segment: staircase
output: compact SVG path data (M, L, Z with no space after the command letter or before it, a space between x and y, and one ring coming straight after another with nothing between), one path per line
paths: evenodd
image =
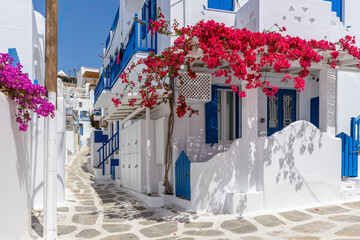
M103 144L97 151L99 155L99 163L97 166L97 168L102 168L102 172L104 176L105 174L105 164L108 159L109 159L118 152L119 148L119 132L118 132L105 142L103 142ZM115 160L115 159L111 159L111 161ZM116 159L118 160L120 159L118 158ZM110 165L113 166L113 164Z

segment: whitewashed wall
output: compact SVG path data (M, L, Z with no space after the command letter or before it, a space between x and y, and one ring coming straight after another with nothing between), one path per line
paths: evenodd
M359 93L360 89L360 73L352 72L339 71L337 77L338 75L337 92L337 119L336 132L337 134L343 132L350 135L350 121L352 117L356 117L360 115L360 109L359 105L360 99ZM349 30L348 34L356 37L357 46L360 46L360 27L359 20L360 20L358 12L360 8L360 2L356 0L344 0L344 18L345 26L349 26Z
M264 180L264 200L265 210L282 210L294 208L304 208L321 204L333 203L340 200L341 182L341 140L321 131L306 121L298 121L282 130L269 137L261 139L263 147Z
M322 132L307 121L297 121L270 137L262 137L252 140L245 138L234 141L229 151L218 154L208 162L191 164L191 209L212 212L228 212L239 215L243 215L269 211L277 211L314 206L321 204L329 204L340 200L341 166L340 158L341 154L341 143L339 139ZM235 197L240 195L244 196L241 199ZM228 202L232 203L232 207L228 206ZM226 199L230 197L234 199Z
M346 27L348 27L349 32L348 33L349 35L354 36L356 37L357 45L360 46L360 31L359 16L358 11L360 8L360 2L356 0L344 0L344 23Z
M353 72L338 72L337 95L337 121L336 132L337 134L343 132L350 135L350 122L352 117L358 117L360 114L360 97L359 93L360 89L360 74Z
M33 35L38 33L33 28L34 25L33 20L33 15L34 13L31 1L18 0L10 1L4 0L0 0L1 9L0 10L0 28L1 32L0 47L0 52L4 53L8 53L8 48L16 48L22 65L23 65L23 72L28 73L31 79L33 76Z
M250 0L236 13L235 28L246 28L251 31L279 30L275 28L270 29L274 24L278 24L280 27L284 26L288 29L284 34L301 37L307 39L311 39L332 41L336 41L347 34L346 29L334 12L331 11L331 2L327 1L301 0L303 1L274 0Z
M1 239L14 239L25 240L30 239L31 211L31 192L30 194L31 169L29 139L28 133L19 132L18 125L15 120L16 104L6 99L2 93L0 93L0 126L1 130L0 145L0 151L2 155L2 166L0 172L0 186L1 194L0 203L1 207L0 224Z

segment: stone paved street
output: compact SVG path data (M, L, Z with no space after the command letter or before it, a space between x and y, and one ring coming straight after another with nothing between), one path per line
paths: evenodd
M91 173L86 170L85 164L87 156L83 153L76 156L71 166L66 168L66 192L67 200L62 207L58 207L58 229L59 239L99 239L103 240L168 239L186 240L199 239L233 239L254 240L269 239L302 240L335 239L341 240L350 239L360 239L360 202L350 203L284 212L253 217L239 218L230 215L218 214L196 213L183 211L173 204L162 208L149 208L139 200L129 194L127 190L117 187L113 182L107 183L94 181ZM42 211L33 211L32 222L33 234L41 239L42 233Z

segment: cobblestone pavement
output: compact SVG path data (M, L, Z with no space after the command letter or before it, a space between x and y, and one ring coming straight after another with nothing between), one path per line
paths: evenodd
M125 190L116 186L113 182L106 184L93 180L92 175L85 168L86 157L83 153L78 155L73 163L66 170L66 201L63 207L58 207L58 229L59 239L90 239L109 240L164 239L190 240L195 239L232 239L255 240L270 239L301 240L336 239L340 240L351 239L360 239L360 202L356 202L308 209L297 210L253 217L238 218L233 215L197 213L180 210L177 206L171 205L161 208L149 208L144 203L132 196ZM42 238L42 211L33 211L32 222L32 229L35 236Z

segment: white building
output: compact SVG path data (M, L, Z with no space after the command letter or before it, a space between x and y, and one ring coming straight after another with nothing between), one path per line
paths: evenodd
M222 111L213 116L207 113L204 101L193 99L192 106L200 111L199 117L176 119L173 137L174 150L170 180L175 193L173 201L193 210L239 214L251 214L256 212L275 211L356 199L359 189L344 190L341 185L356 186L347 177L356 175L343 172L342 163L342 140L336 136L342 132L350 134L350 118L360 116L360 108L355 101L360 85L356 71L355 62L350 59L341 63L339 69L331 70L325 65L314 65L308 78L306 90L298 94L293 88L293 83L282 82L279 74L269 73L267 77L273 85L281 88L276 96L268 98L258 90L246 90L248 96L240 101L227 89L223 79L211 75L211 71L200 66L192 66L200 75L195 81L209 81L208 87L201 85L212 97L207 100L219 105L216 96L221 97ZM158 35L153 37L132 19L136 17L146 21L155 16L155 9L160 6L166 18L170 20L177 19L181 26L195 24L201 20L214 20L236 28L246 28L252 31L261 31L269 29L276 23L287 28L286 34L308 39L335 41L348 34L360 36L360 28L357 24L357 13L353 12L360 7L358 1L344 0L325 1L321 0L255 0L243 1L223 0L193 1L185 0L180 2L152 0L120 1L120 6L109 33L104 51L104 59L99 82L95 90L95 108L102 108L103 115L108 124L103 130L103 134L108 136L108 140L92 149L94 157L92 163L98 175L115 175L121 185L132 190L150 204L162 205L168 198L162 198L165 148L167 128L168 106L161 104L150 110L148 115L137 105L131 109L126 101L134 96L125 96L122 104L116 109L111 99L123 93L124 85L118 78L119 74L139 58L144 58L152 51L159 53L171 44L172 39ZM209 118L216 118L217 126L214 130L206 127ZM147 198L138 193L159 193L160 197ZM151 145L150 149L145 146L147 129ZM151 151L151 157L146 158L146 150ZM293 66L291 71L296 72L297 67ZM217 136L210 140L209 134ZM353 25L349 30L348 23ZM121 61L117 61L119 53Z
M99 76L99 70L91 68L81 67L77 74L77 78L66 75L63 71L59 71L58 76L61 80L63 84L66 113L66 123L67 147L66 145L67 153L67 164L71 161L76 152L83 146L90 146L90 139L91 129L90 114L94 113L94 89L97 83Z
M6 99L1 92L1 100L2 118L0 123L2 131L0 139L2 156L4 160L0 180L1 199L0 203L3 207L0 219L0 231L3 239L30 239L31 208L42 208L43 198L45 152L45 118L39 118L33 113L31 123L26 133L19 132L15 119L16 104ZM45 71L45 18L33 9L32 1L14 0L10 1L0 0L0 52L5 53L9 52L12 57L23 65L22 71L28 74L29 78L36 84L44 85ZM65 173L64 169L65 161L62 154L58 152L57 194L59 203L64 199L64 191ZM64 119L61 104L55 113L58 124L57 131L57 140L59 148L64 142L62 123ZM61 97L57 101L61 103Z

